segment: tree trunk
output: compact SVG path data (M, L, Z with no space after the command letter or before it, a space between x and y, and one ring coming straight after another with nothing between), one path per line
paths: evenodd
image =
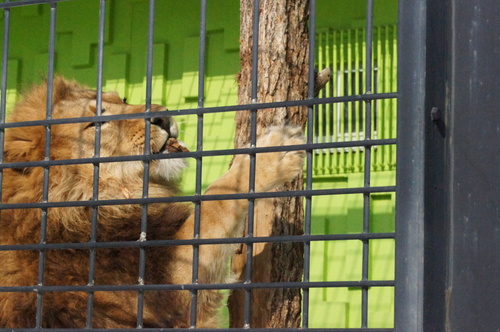
M260 9L257 103L306 99L308 82L308 0L261 0ZM254 244L253 251L252 282L280 282L301 281L303 270L303 244L286 242ZM299 327L301 314L301 289L292 289L277 288L252 290L252 312L251 327L257 328L274 327ZM298 235L303 233L303 217L302 198L259 199L255 205L254 236ZM240 104L251 104L252 36L253 0L240 0L240 40L241 71L238 78L238 96ZM305 107L266 109L257 111L257 136L271 125L282 125L286 123L305 127L307 112ZM244 291L233 291L229 297L230 327L242 327L244 311ZM244 111L236 114L236 127L235 148L247 146L250 140L250 112ZM245 274L246 247L242 245L242 250L233 257L232 272L243 281ZM301 177L286 185L281 190L301 190L303 181Z

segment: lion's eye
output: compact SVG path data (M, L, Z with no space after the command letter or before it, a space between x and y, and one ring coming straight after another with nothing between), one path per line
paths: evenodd
M93 127L97 126L96 125L96 123L98 123L102 126L110 122L108 121L102 121L98 122L92 122L87 124L85 128L85 129Z
M102 126L110 122L108 121L99 121L95 122L92 122L87 124L85 128L85 129L93 127L97 126L96 125L96 123L98 123ZM101 111L101 116L106 110L104 107Z

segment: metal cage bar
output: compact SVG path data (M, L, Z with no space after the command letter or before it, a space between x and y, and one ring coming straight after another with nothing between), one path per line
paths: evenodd
M316 329L310 329L311 331L322 332L391 332L395 331L391 328L372 328L368 329L362 328L320 328ZM211 329L205 328L192 328L188 329L184 328L168 328L168 332L183 332L187 331L194 332L248 332L249 328L215 328ZM301 328L259 328L254 331L265 332L300 332L305 330ZM41 331L64 332L75 332L82 331L82 329L56 329L44 330L30 329L30 331ZM130 332L130 329L116 328L117 329L99 330L95 330L98 331L125 332ZM151 332L165 331L167 329L149 328L144 328L140 331ZM12 329L0 329L0 332L12 332Z
M102 93L104 46L104 32L105 20L106 0L100 0L99 15L98 44L97 66L96 99L96 116L102 116ZM99 206L92 206L91 225L91 229L89 243L93 244L97 243L97 236L98 220ZM92 200L96 202L99 200L99 187L100 163L94 163L93 172L93 177L94 181L93 186ZM88 285L90 286L94 285L96 252L96 248L91 248L89 255L89 270ZM94 299L94 292L90 291L87 294L87 315L86 328L88 329L92 328L92 323ZM100 157L101 129L101 123L97 122L95 126L94 158Z
M18 0L14 2L10 2L10 0L6 0L2 3L0 3L0 9L6 9L16 7L32 5L43 4L54 4L58 2L70 1L72 0Z
M147 55L146 66L146 98L145 102L146 106L145 113L149 113L151 109L152 99L152 87L153 65L154 30L155 0L149 0L148 13ZM146 253L145 248L140 248L138 279L138 285L145 285L146 263ZM141 232L138 241L147 241L148 209L148 204L143 204L141 208L142 209L141 218ZM150 160L143 160L143 185L142 198L147 199L149 195L149 180ZM151 118L145 119L144 136L144 155L151 155L151 135L150 131L151 125ZM137 311L137 328L143 328L144 312L144 291L139 290L138 294Z
M309 26L309 41L308 64L308 82L315 82L315 46L316 24L316 0L311 0L309 4L310 25ZM308 194L305 198L304 236L311 235L312 207L312 196ZM302 328L308 328L309 324L309 289L305 286L302 290L303 298L302 304L303 308L302 323ZM306 152L306 190L312 190L313 151L309 149ZM303 278L306 283L310 281L310 241L304 242L304 267ZM311 144L313 141L313 126L314 110L312 106L309 106L307 116L308 116L307 131L307 143ZM315 94L314 89L314 84L309 84L307 95L309 99L313 99Z
M372 53L373 31L373 11L374 7L373 0L367 0L366 7L366 51L365 53L366 61L365 80L366 88L365 94L372 94L372 65L373 57ZM363 181L365 187L370 187L371 183L371 146L364 148L364 177ZM370 193L363 193L363 233L370 233ZM363 250L362 257L362 280L369 280L369 239L362 239ZM361 288L362 296L362 304L361 327L367 328L369 323L368 314L368 301L369 289L365 287ZM365 100L365 124L364 133L366 141L371 139L371 115L372 109L371 104L372 100Z
M189 290L245 290L278 288L292 288L296 289L303 288L342 288L381 287L394 287L394 281L382 281L335 281L301 282L282 282L278 283L274 282L245 283L225 284L184 284L186 285L174 284L120 285L96 285L92 287L94 291L105 292L134 291L156 291L165 290L170 291ZM21 286L3 287L1 291L16 292L40 291L47 292L85 292L90 288L86 285L76 286L67 285L69 286Z
M395 239L395 233L372 233L368 234L362 233L354 233L352 234L329 234L325 235L275 236L244 238L203 239L177 240L151 240L146 243L134 241L104 242L94 244L88 243L79 243L49 244L41 245L37 244L27 245L3 245L0 250L4 251L35 250L39 250L41 247L52 250L73 249L108 248L117 248L130 247L134 248L143 247L186 245L225 244L265 243L288 242L340 241L345 240L380 239ZM7 291L6 288L0 288L0 292ZM388 192L392 192L395 188L391 188Z
M253 0L252 27L252 58L251 81L251 104L257 104L258 96L258 75L259 33L260 11L260 0ZM251 289L245 289L244 296L244 307L243 322L245 328L251 328L252 306L252 294ZM245 284L252 284L253 253L253 244L249 242L246 246L245 277ZM247 238L254 238L254 223L255 199L248 199L247 232ZM250 110L250 148L256 148L257 116L258 108ZM249 192L253 193L255 189L255 175L256 155L254 151L250 154Z
M425 120L420 113L420 107L425 104L425 50L426 32L426 10L425 1L400 1L399 16L406 19L399 22L399 36L398 53L406 56L399 56L398 91L400 95L398 99L398 109L407 111L399 113L398 128L397 162L398 166L397 179L397 189L398 197L396 207L396 275L395 298L395 330L400 331L423 331L423 288L424 284L423 273L424 254L423 249L424 231L423 222L425 210L424 204L415 204L414 198L424 197L425 161Z
M49 120L52 118L52 95L54 72L55 39L56 37L56 18L57 8L56 3L50 3L50 19L48 51L48 68L46 106L46 119ZM50 165L43 168L42 202L49 202L49 189ZM45 267L46 252L42 247L39 251L38 278L38 285L43 285L44 281ZM48 220L48 209L42 206L41 211L40 242L43 245L46 241L46 232ZM36 328L42 328L43 302L43 292L37 292L36 319ZM44 161L50 161L51 131L51 126L46 124L45 132Z
M0 95L1 93L0 108L0 123L4 124L6 120L6 98L7 94L8 62L9 52L10 30L10 8L4 8L3 13L4 25L3 30L3 38L2 61L1 66L2 70L1 79L1 88ZM0 131L0 164L4 164L4 153L5 133L5 129L2 128ZM0 169L0 202L4 201L3 200L3 176L4 174L3 169Z
M198 108L204 109L205 81L205 67L206 45L206 27L207 5L206 0L200 0L200 24L199 31L200 35L199 44L198 73ZM198 200L194 202L194 227L193 238L200 238L201 211L201 201ZM198 294L197 290L191 290L191 301L190 326L195 329L197 320ZM202 163L203 157L201 156L196 158L196 164L195 195L202 195ZM199 266L199 245L193 245L192 284L198 284ZM197 142L196 151L203 151L203 131L204 117L202 112L197 115Z
M85 243L45 243L44 230L38 244L1 246L0 250L39 250L40 256L38 286L0 287L0 292L37 292L38 300L36 330L42 330L43 294L47 292L86 292L88 297L86 329L92 329L94 292L137 291L137 329L144 326L144 293L150 291L189 291L191 295L190 327L193 331L206 329L197 329L197 311L199 290L244 290L244 327L230 330L243 331L251 328L252 289L289 288L302 290L303 301L302 329L286 329L286 331L309 329L311 307L309 290L316 288L360 288L362 295L362 314L360 328L321 329L327 331L393 331L393 329L369 328L368 303L369 289L373 287L393 287L399 282L392 280L370 280L369 271L370 240L395 239L396 233L370 233L370 198L373 193L396 192L396 186L371 186L371 147L376 146L395 146L396 139L372 139L372 104L377 100L389 100L397 97L397 92L377 93L372 91L373 81L373 0L367 0L366 29L365 72L366 92L357 91L362 80L360 71L355 73L355 87L348 87L345 97L315 98L314 84L309 84L306 100L265 103L258 103L257 92L258 80L259 30L260 0L253 1L252 87L251 104L219 107L205 107L205 59L207 48L207 0L200 0L198 108L169 111L168 116L197 115L197 151L184 153L182 158L194 158L196 162L196 187L194 196L150 198L148 194L149 165L152 160L174 158L168 155L152 155L150 151L150 136L151 118L165 116L165 112L151 112L152 96L155 0L149 0L147 29L146 92L146 112L142 114L127 114L106 116L106 120L143 119L145 123L144 154L138 156L100 157L100 130L104 61L104 45L106 0L100 0L97 58L97 113L95 117L51 119L54 61L56 4L62 0L5 1L0 6L4 11L4 46L2 62L2 102L0 110L5 113L9 27L9 11L10 7L46 3L50 4L51 12L50 28L47 109L46 119L19 123L7 123L0 118L0 143L3 143L3 133L6 128L46 126L46 148L44 161L1 163L0 173L7 168L44 167L43 201L36 203L10 204L0 203L0 209L19 209L36 208L42 210L42 230L46 227L49 208L83 206L92 208L90 241ZM304 190L284 192L255 193L255 160L258 152L306 150L306 184ZM311 244L317 241L341 241L360 240L363 246L362 278L355 281L311 281ZM303 282L252 282L253 243L299 242L304 244L304 269ZM343 149L359 147L364 153L364 185L355 188L313 189L313 152L318 149ZM305 215L304 236L254 237L254 199L271 197L305 197ZM363 229L361 233L312 235L312 205L314 196L359 194L363 196ZM307 144L292 146L256 148L257 120L257 111L264 112L269 108L303 106L308 107ZM242 243L247 249L245 282L240 284L198 284L199 245ZM247 153L251 159L249 193L225 195L202 195L202 166L204 157ZM248 235L243 238L203 239L199 238L201 202L206 201L248 199ZM193 247L192 283L185 285L168 285L148 284L145 279L146 250L152 246L184 246ZM208 151L203 149L203 118L205 114L247 110L251 111L251 136L249 148ZM147 216L149 203L194 202L195 224L193 238L188 240L147 240ZM87 201L48 202L49 170L53 165L94 164L93 200ZM99 200L99 167L100 163L141 161L144 165L142 198L136 199ZM43 284L45 250L81 249L89 250L89 270L88 285L47 286ZM66 160L50 160L50 126L58 124L96 122L94 157ZM137 285L94 285L96 250L110 248L138 248L140 255ZM139 203L142 207L140 241L97 242L98 212L101 206ZM347 110L365 122L343 123L340 132L349 127L351 132L359 132L364 124L364 137L358 136L319 142L314 137L314 105L326 109L327 103L333 111L334 104L347 105ZM314 82L315 73L316 0L310 0L309 53L308 74L309 82ZM357 49L356 54L347 53L351 60L360 61ZM340 36L348 40L361 36ZM358 112L364 103L364 115ZM349 72L358 69L348 67ZM265 332L272 329L258 329Z
M392 92L390 93L381 93L373 95L354 95L339 97L334 97L318 99L295 100L287 101L247 104L213 107L206 107L202 109L197 108L174 110L169 110L169 116L174 116L198 114L208 114L226 112L238 111L255 110L259 109L263 110L273 108L283 107L306 106L316 105L326 103L338 103L369 100L393 99L398 97L397 93ZM102 120L113 121L128 119L147 119L159 116L164 115L164 112L151 112L147 113L139 113L127 114L109 115L104 119L98 116L86 117L26 121L0 124L0 129L21 127L40 126L58 124L78 123L104 121ZM364 140L359 140L358 145L366 144ZM349 145L349 142L344 143Z
M140 204L178 202L193 202L197 200L207 201L214 200L254 199L276 197L293 197L309 195L315 196L324 195L361 194L369 192L376 193L392 192L397 188L394 186L379 186L375 187L357 187L349 188L327 189L298 190L294 191L246 193L232 194L204 195L201 197L196 196L162 197L134 199L101 200L97 202L87 201L70 201L52 202L30 203L4 204L0 205L0 209L26 209L30 208L83 206L106 205ZM291 146L286 150L269 150L272 151L291 151L302 147L307 148L307 145Z
M0 169L12 168L35 167L39 167L61 165L82 164L100 162L98 163L110 162L108 163L117 162L159 159L164 159L175 158L171 156L120 156L118 157L81 158L75 159L66 159L46 161L20 162L5 163L0 165ZM248 154L255 150L255 152L267 152L290 151L302 148L306 149L309 145L305 144L304 145L271 147L245 148L218 150L190 152L185 153L184 158L194 158L202 156L217 156L241 154ZM316 149L359 147L386 145L396 145L396 139L378 139L367 141L359 141L320 143L314 145ZM9 206L17 206L17 204L5 204L0 206L5 208Z
M4 124L6 120L6 99L7 95L8 61L9 51L10 29L10 8L4 8L3 13L4 24L3 31L3 38L2 61L1 65L2 71L1 77L0 106L0 124ZM3 127L0 131L0 164L4 164L4 148L5 130ZM0 188L2 188L3 184L3 169L0 169ZM2 201L2 192L0 189L0 202Z

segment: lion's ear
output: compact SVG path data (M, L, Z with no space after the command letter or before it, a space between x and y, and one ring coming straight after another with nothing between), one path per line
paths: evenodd
M5 139L4 162L14 162L37 161L43 160L44 156L44 132L43 127L28 127L26 128L13 128L6 131Z

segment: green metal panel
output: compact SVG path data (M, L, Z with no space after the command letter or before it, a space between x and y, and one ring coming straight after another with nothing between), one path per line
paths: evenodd
M153 72L153 102L163 104L172 110L197 107L199 0L156 1ZM339 96L364 92L363 70L366 66L364 38L365 0L318 0L317 68L332 67L334 77L325 89L324 96ZM118 92L132 103L144 103L145 92L147 29L147 2L139 0L107 0L106 29L104 55L104 89ZM237 87L235 76L239 70L239 1L209 0L208 5L205 107L237 104ZM75 0L58 4L55 72L94 87L96 83L98 1ZM18 92L41 80L47 71L49 8L46 4L11 9L11 37L8 68L7 105L11 108ZM397 0L375 0L374 63L377 92L396 92L396 26ZM312 242L311 249L311 281L360 280L361 274L362 244L358 241ZM361 318L361 293L359 289L332 288L328 289L311 289L310 327L359 327ZM363 186L363 150L354 148L316 152L314 162L313 189L356 187ZM362 195L313 197L313 234L337 234L362 232ZM320 106L316 111L317 142L363 139L363 114L360 103ZM233 148L234 113L217 113L204 116L203 149L208 150ZM370 243L370 280L394 280L394 240L377 240ZM394 296L392 288L369 289L369 327L393 327ZM372 186L393 185L395 181L395 146L375 147L372 154ZM371 232L394 232L394 194L371 195ZM396 105L393 100L376 101L374 111L373 138L395 138ZM203 184L204 188L228 168L230 157L203 158ZM181 127L181 137L189 147L196 147L197 117L182 115L177 118ZM184 185L187 194L194 193L194 167L185 174Z

